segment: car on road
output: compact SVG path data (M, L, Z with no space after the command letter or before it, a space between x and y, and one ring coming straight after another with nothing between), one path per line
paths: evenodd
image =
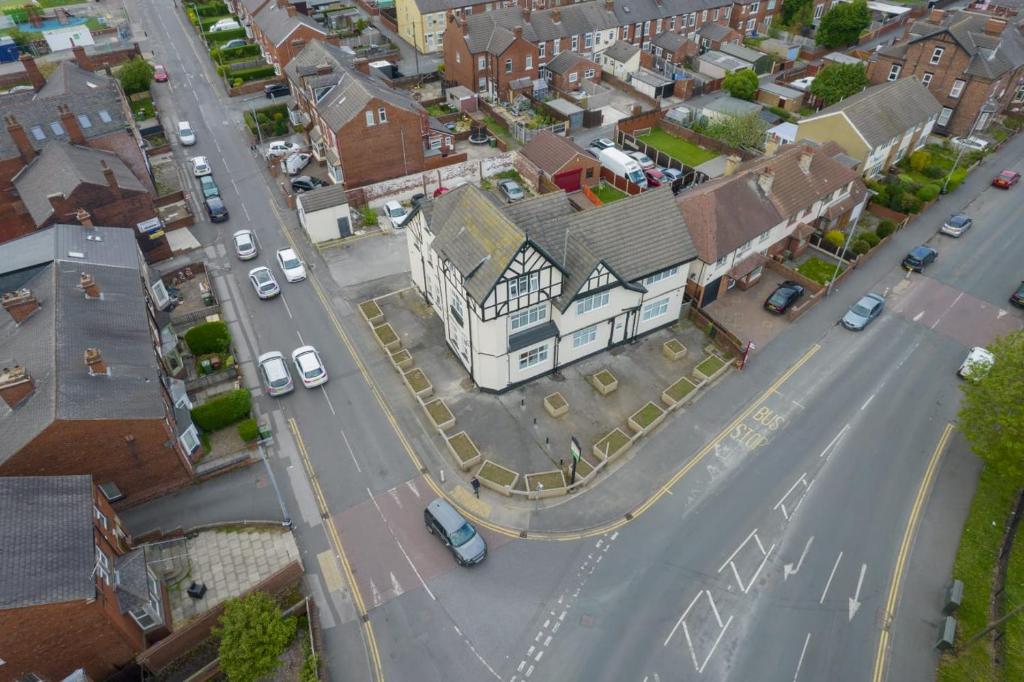
M295 253L292 248L285 247L277 250L276 255L277 262L288 282L296 282L305 280L307 275L302 262Z
M201 190L204 198L216 197L220 197L219 188L211 175L204 175L199 178Z
M457 563L462 566L470 566L480 563L486 558L487 552L486 543L474 527L446 500L438 498L428 504L424 512L424 519L427 531L438 537L452 553Z
M268 299L276 296L280 294L281 290L270 269L265 266L260 266L249 271L249 278L252 285L257 294L260 299Z
M921 245L911 250L903 260L901 264L904 269L916 272L922 272L925 267L937 259L938 253L935 249L926 245Z
M384 208L385 217L390 221L392 228L396 229L401 228L404 224L405 220L409 217L410 211L397 201L393 200L385 203Z
M314 346L303 346L293 350L292 359L299 377L306 388L314 388L327 382L328 374L318 353Z
M977 151L985 151L989 145L987 141L977 137L952 137L949 143L956 149L961 149L966 152Z
M965 232L973 226L973 222L971 218L965 214L960 213L952 215L948 218L940 229L940 233L955 237L959 237Z
M196 177L200 177L212 174L212 170L206 157L204 155L190 158L190 162L193 173Z
M995 361L994 355L986 349L981 347L973 347L970 351L958 370L957 374L962 378L969 380L978 380L984 377L984 376Z
M1018 307L1024 308L1024 281L1020 285L1009 298L1010 303Z
M863 330L867 325L880 315L884 308L885 300L881 295L872 292L867 294L851 307L841 320L842 327L854 331Z
M293 142L283 141L274 141L268 144L266 151L266 156L268 159L273 158L277 158L299 152L302 147L298 144Z
M156 82L168 82L168 74L164 66L159 64L153 66L154 73L153 74L153 80Z
M649 188L655 188L670 183L668 177L657 168L653 167L645 170L644 172Z
M291 187L293 191L299 193L327 186L329 184L318 178L307 176L297 176L291 179Z
M765 301L763 306L767 311L778 314L784 314L805 292L804 287L796 281L782 281L775 290Z
M178 126L178 136L179 140L183 146L193 146L196 142L195 134L188 121L179 121Z
M225 42L221 49L223 50L227 49L231 49L240 47L244 47L247 43L246 39L242 38L236 38Z
M1009 189L1019 181L1021 177L1021 173L1007 169L999 173L992 181L992 186L993 186L1003 189Z
M638 151L633 151L631 152L627 152L627 155L633 158L640 165L641 169L645 171L656 167L656 164L645 153Z
M294 153L286 157L281 163L282 170L289 176L295 176L301 171L310 163L312 156L308 153L301 152L299 153Z
M219 196L212 196L204 199L205 207L211 222L226 222L229 218L229 212L222 200Z
M269 99L275 99L279 97L285 97L290 95L290 87L286 84L272 84L264 86L265 97Z
M523 199L525 196L525 192L517 181L510 179L504 179L499 182L498 186L501 191L509 201L517 201Z
M254 259L258 254L258 247L254 233L250 230L238 230L233 235L233 242L236 255L240 260L244 261Z
M265 389L269 396L276 397L289 393L294 390L294 385L286 362L282 353L275 351L271 351L258 356L258 370Z

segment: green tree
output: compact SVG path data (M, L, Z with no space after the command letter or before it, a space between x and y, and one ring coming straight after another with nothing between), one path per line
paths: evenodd
M148 90L154 73L153 66L142 57L136 57L125 63L121 68L118 76L125 93L130 95Z
M253 682L272 673L278 668L280 655L288 646L295 636L297 623L295 617L283 618L280 609L269 595L259 592L254 592L242 599L234 598L227 601L219 622L213 633L220 641L219 647L220 667L231 682Z
M720 140L737 147L759 147L763 144L768 125L756 111L743 116L721 116L712 121L705 126L703 132L709 136Z
M860 64L850 64L832 63L822 69L816 76L810 87L811 94L820 99L827 105L833 104L862 90L869 85L864 66Z
M728 73L723 80L722 87L734 97L746 100L752 100L757 92L759 84L757 75L751 69L745 69Z
M781 22L784 26L794 28L798 25L795 21L803 14L811 15L813 5L812 0L783 0L781 8Z
M1018 331L997 339L988 346L996 361L984 376L962 383L963 398L958 417L958 424L975 453L1002 476L1009 477L1019 485L1024 482L1024 332Z
M870 25L871 17L865 0L855 0L851 3L847 2L841 2L823 15L815 36L817 44L830 48L844 47L855 44L864 30Z

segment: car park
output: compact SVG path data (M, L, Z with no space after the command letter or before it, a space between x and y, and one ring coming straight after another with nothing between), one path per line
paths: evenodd
M168 82L168 75L166 70L164 66L159 64L153 66L154 73L153 74L153 80L156 82Z
M257 360L259 374L267 394L272 397L280 396L291 392L295 388L286 362L282 353L274 351L260 355Z
M1021 173L1007 169L1001 172L993 179L992 184L994 186L1003 189L1009 189L1020 181Z
M1020 285L1009 298L1010 303L1018 307L1024 308L1024 281Z
M644 171L645 176L647 180L648 186L652 188L659 187L668 183L669 179L655 166Z
M255 235L251 230L238 230L233 235L233 242L236 255L242 261L254 259L258 253L258 248Z
M290 87L286 84L272 84L264 86L265 97L269 99L275 99L279 97L285 97L290 95Z
M481 563L487 556L487 545L474 526L470 523L446 500L438 498L428 504L424 512L424 519L427 531L438 537L451 552L459 566L469 566Z
M183 146L193 146L196 142L195 134L188 121L178 121L178 136L179 140Z
M948 218L940 229L940 233L955 237L959 237L965 232L972 227L973 223L972 219L965 214L953 214Z
M299 152L302 147L294 142L282 141L274 141L268 144L266 151L266 156L268 159L273 158L277 158Z
M969 380L978 380L983 378L995 361L994 355L986 349L981 347L973 347L969 352L959 368L957 374L962 378Z
M385 215L394 229L401 228L411 212L399 202L393 200L385 203L384 208Z
M228 210L219 196L212 196L204 199L205 207L211 222L226 222L229 218L229 214Z
M203 175L199 179L201 190L204 198L216 197L220 197L219 188L211 175Z
M293 191L299 193L327 186L327 183L321 179L309 176L297 176L291 179L291 187Z
M783 281L765 301L763 306L767 311L778 314L783 314L804 294L805 290L802 285L794 281Z
M901 266L908 270L918 272L922 272L925 267L937 259L938 253L936 250L926 245L921 245L911 250L903 260Z
M977 137L952 137L949 143L956 149L961 149L966 152L975 151L984 151L990 146L987 141Z
M522 199L525 197L525 193L519 183L511 179L504 179L499 182L498 186L501 191L509 201L517 201Z
M260 266L249 271L249 279L255 291L260 299L268 299L280 294L280 288L270 269L264 266Z
M294 350L292 354L293 363L300 379L306 388L314 388L327 382L328 374L318 353L314 346L303 346Z
M192 157L190 161L193 173L197 177L199 177L212 174L212 170L206 157L204 156L199 156L195 157Z
M639 164L642 170L646 171L655 168L656 164L645 153L638 151L626 152L631 157Z
M861 331L884 311L885 298L874 292L867 294L851 307L841 320L842 327L854 331Z
M305 280L307 275L302 262L295 253L293 249L288 247L277 250L276 257L279 266L288 282L296 282Z
M281 168L287 175L292 176L296 175L310 163L311 158L311 154L301 152L299 153L294 153L286 157L281 163Z

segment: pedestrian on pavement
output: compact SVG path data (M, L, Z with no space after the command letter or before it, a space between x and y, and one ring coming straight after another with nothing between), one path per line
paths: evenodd
M475 475L471 480L471 485L473 489L474 495L479 499L480 481Z

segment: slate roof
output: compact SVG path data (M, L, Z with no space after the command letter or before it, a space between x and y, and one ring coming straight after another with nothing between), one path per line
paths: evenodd
M718 48L720 52L753 64L764 58L769 57L767 54L747 47L743 45L731 43L725 43Z
M415 0L416 5L422 14L441 12L466 7L473 7L491 2L493 0Z
M710 41L721 41L725 40L731 35L732 29L728 26L716 23L705 23L698 31L699 37L708 39Z
M34 159L15 176L13 181L20 197L25 204L36 225L41 225L53 215L53 208L47 197L57 192L68 198L83 183L107 187L103 164L113 170L118 186L125 190L145 193L146 189L119 157L113 152L74 145L56 139L47 144L39 155Z
M328 186L315 189L301 194L298 199L301 202L304 212L308 213L328 208L344 205L348 203L347 196L344 185L340 184L333 184Z
M616 13L607 11L604 0L567 5L562 7L532 12L530 23L539 40L543 41L557 38L583 34L594 31L617 28L623 25ZM560 21L554 21L556 11L560 13Z
M585 58L571 51L564 51L548 62L545 68L552 73L557 74L564 74L576 68L581 62L586 61Z
M802 119L801 124L839 114L843 114L872 148L879 146L938 115L942 107L940 103L925 86L912 77L909 77L868 87L860 92L824 109L812 116Z
M91 231L77 225L58 225L0 245L0 286L4 292L23 287L30 288L42 307L19 326L7 313L0 315L0 366L23 365L35 382L35 392L14 411L0 400L0 464L56 420L157 419L165 415L159 379L159 369L149 325L136 242L131 229L98 227ZM90 376L82 356L86 348L99 348L110 370L109 376ZM78 285L81 271L93 275L102 293L101 299L87 300Z
M669 52L674 53L688 42L688 39L682 34L671 31L663 31L652 40L653 45Z
M853 181L855 189L861 184L856 172L831 157L825 148L806 145L783 145L775 155L741 164L735 173L700 185L679 196L677 201L701 260L706 263L713 263L783 221L810 207L817 201ZM758 183L758 176L764 168L772 168L774 177L770 192L766 195ZM804 147L813 151L808 174L802 171L799 163Z
M94 578L95 548L93 531L93 484L90 476L21 476L17 477L0 477L0 542L4 548L0 555L0 610L89 599L97 597Z
M286 8L278 8L275 2L270 2L256 14L253 20L270 42L276 46L282 45L295 30L301 26L306 26L320 33L325 37L329 35L325 28L308 16L297 12L293 15L289 16Z
M546 173L550 175L555 174L578 155L585 155L584 150L571 139L563 136L556 135L548 130L544 130L539 133L520 150L520 154Z
M516 7L508 7L470 15L466 20L466 41L472 55L484 52L494 55L501 55L515 40L513 30L520 25L523 29L523 38L533 44L539 41L530 22L526 21L520 8Z
M315 88L321 85L329 85L335 83L337 77L329 73L321 76L316 75L318 66L330 67L331 71L338 71L351 64L353 60L352 55L329 43L322 41L313 41L306 44L300 52L294 56L284 68L285 72L289 79L297 83L306 83Z
M149 589L146 558L144 550L140 548L129 552L120 556L115 559L114 565L118 578L116 592L120 612L125 613L134 608L143 608L149 603Z
M85 116L90 126L81 125L84 137L88 140L126 130L130 125L123 112L119 87L115 79L102 74L84 71L71 61L62 61L40 92L21 92L13 94L0 95L0 113L13 115L24 129L31 144L38 150L54 139L69 140L66 131L55 133L49 124L60 121L59 106L66 104L76 116ZM18 156L19 152L5 125L0 125L0 160ZM44 139L38 140L32 129L37 126Z
M625 62L629 60L640 51L640 47L623 40L617 40L602 53L602 54L618 62Z

